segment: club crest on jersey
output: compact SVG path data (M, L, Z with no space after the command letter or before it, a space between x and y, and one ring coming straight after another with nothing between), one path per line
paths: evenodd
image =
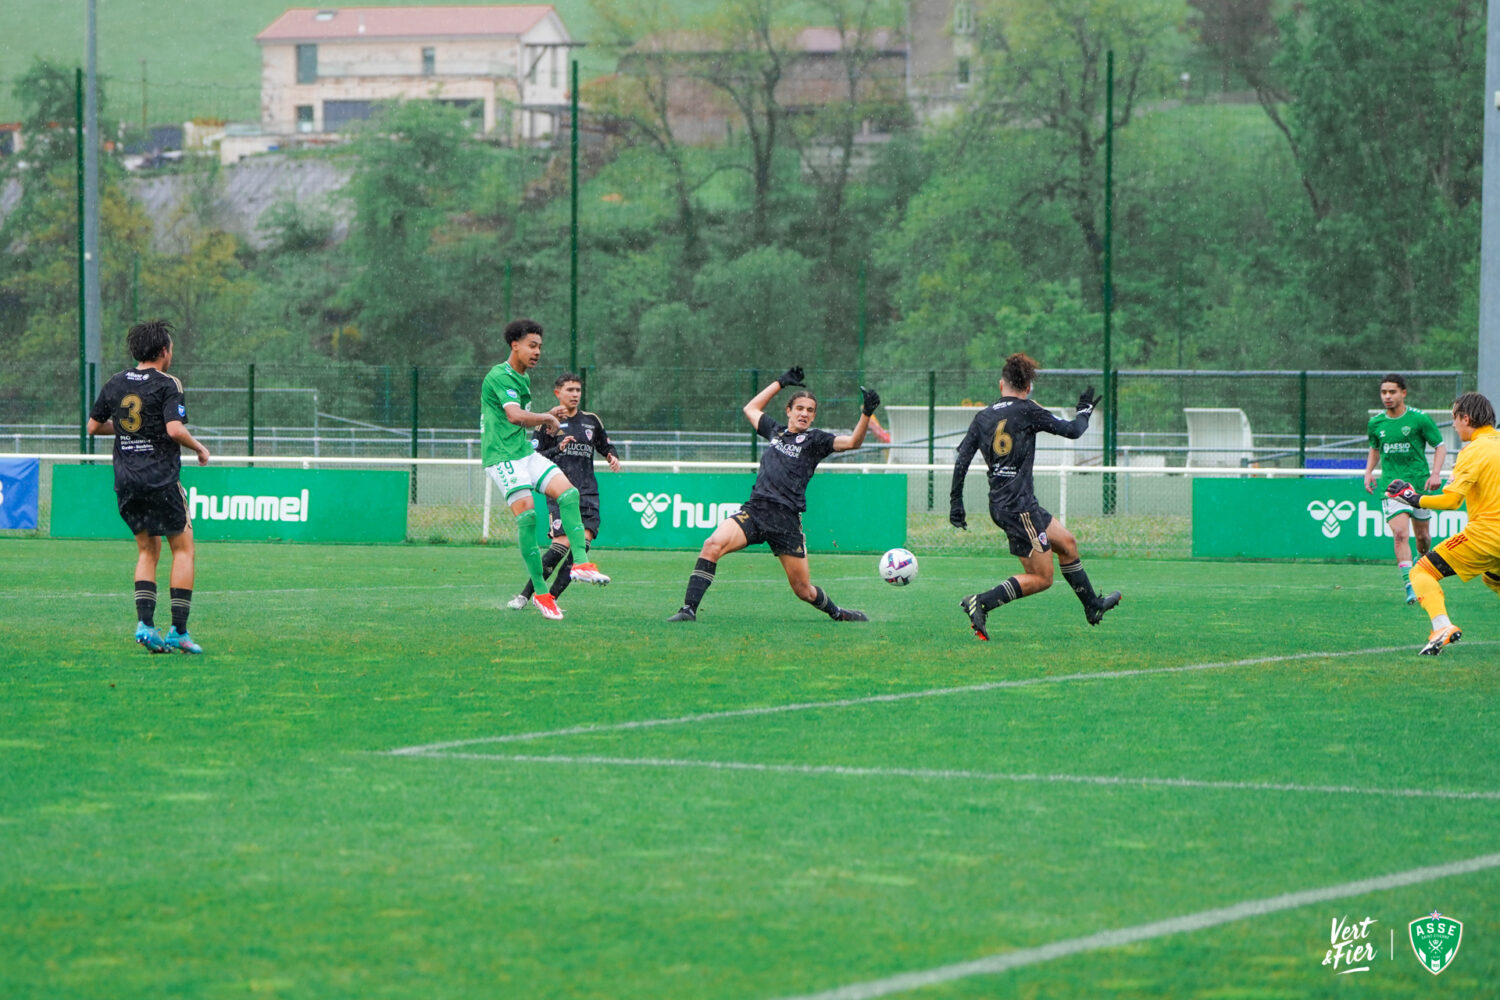
M592 428L585 428L585 436L587 440L592 441L594 436L594 432Z
M1461 944L1463 926L1461 922L1444 916L1435 910L1427 916L1409 922L1409 936L1415 953L1425 969L1435 975L1440 974L1451 964Z
M806 440L807 434L799 434L794 439L795 443L800 445Z

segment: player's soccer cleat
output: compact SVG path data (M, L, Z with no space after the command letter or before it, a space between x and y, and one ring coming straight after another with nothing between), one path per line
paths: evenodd
M576 563L571 570L571 579L576 582L584 582L599 585L607 585L610 581L610 577L602 573L594 562Z
M556 605L555 598L550 594L535 594L531 599L531 603L537 607L546 619L553 620L562 620L564 616L562 610Z
M203 653L202 647L195 643L188 632L179 633L174 626L170 630L165 639L165 644L167 651L189 654L199 654Z
M1443 628L1434 630L1431 634L1427 643L1421 650L1419 655L1428 655L1435 656L1440 654L1445 647L1459 641L1462 635L1461 630L1456 626L1450 625Z
M1406 604L1409 606L1417 603L1417 599L1411 584L1408 581L1405 585L1405 594Z
M836 614L832 616L833 621L848 622L867 622L870 620L867 614L859 610L840 608Z
M506 607L515 610L523 610L529 605L529 599L525 596L521 594L517 594L506 602Z
M1122 599L1122 594L1119 590L1104 597L1096 597L1085 609L1087 621L1091 626L1099 624L1106 613L1118 605Z
M677 613L667 619L668 622L696 622L696 612L690 607L684 604Z
M164 653L169 651L166 642L158 630L138 621L134 636L134 640L152 653Z
M961 603L961 609L968 615L971 628L977 638L983 641L988 641L989 637L986 630L987 611L981 606L978 594L972 594L963 599Z

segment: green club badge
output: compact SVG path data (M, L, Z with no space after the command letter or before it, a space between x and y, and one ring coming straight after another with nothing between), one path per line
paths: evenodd
M1463 926L1461 922L1445 916L1434 910L1432 914L1409 922L1409 935L1414 950L1423 967L1436 976L1450 965L1460 946Z

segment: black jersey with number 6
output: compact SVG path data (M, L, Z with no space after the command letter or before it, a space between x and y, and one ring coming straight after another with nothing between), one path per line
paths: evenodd
M834 451L835 435L829 432L810 428L805 432L793 433L763 413L757 427L757 433L771 443L762 455L757 478L751 493L751 499L763 499L777 503L799 513L806 511L805 490L820 461Z
M1035 454L1035 436L1039 431L1073 439L1080 438L1088 427L1089 416L1084 412L1071 421L1063 420L1033 401L1016 397L1004 397L977 413L958 448L950 499L961 499L964 479L976 450L981 453L987 466L991 507L1009 510L1027 509L1036 505L1032 471Z
M123 493L162 488L176 484L180 477L181 447L167 435L166 424L171 421L187 422L182 383L175 377L152 368L120 371L107 381L89 414L97 422L113 421L115 435L113 448L116 491Z

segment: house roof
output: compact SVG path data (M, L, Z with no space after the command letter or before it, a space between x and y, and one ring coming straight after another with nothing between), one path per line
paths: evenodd
M725 46L722 39L708 32L683 31L648 37L637 43L630 51L640 54L661 53L684 54L701 54L722 51ZM788 40L787 51L813 55L830 55L843 50L844 40L837 28L829 26L805 27ZM906 52L907 47L896 32L880 27L871 32L866 41L867 47L877 52L898 54Z
M551 5L289 8L256 37L257 42L305 42L420 38L513 37L523 35L555 10Z

